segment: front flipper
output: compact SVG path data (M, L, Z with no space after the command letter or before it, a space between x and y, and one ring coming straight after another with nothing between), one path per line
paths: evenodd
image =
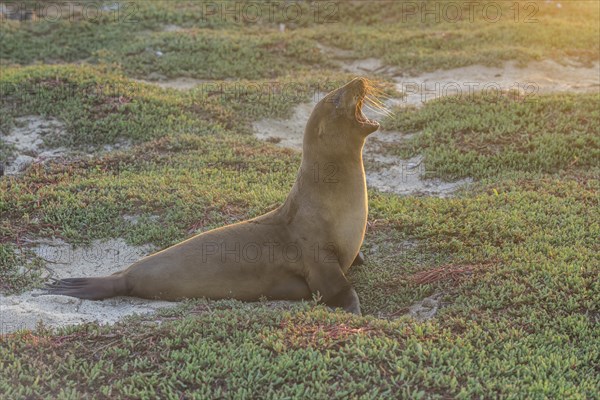
M354 314L361 315L360 304L356 292L345 276L338 262L332 260L337 260L336 256L331 254L324 258L324 260L315 260L310 264L307 279L309 287L312 293L320 293L323 303L332 308L342 308L346 311Z
M327 301L324 302L330 307L335 308L342 308L346 311L358 315L362 315L360 307L360 303L356 291L349 283L347 288L341 291Z

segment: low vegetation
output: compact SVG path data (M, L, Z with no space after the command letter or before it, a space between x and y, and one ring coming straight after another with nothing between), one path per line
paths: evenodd
M330 68L333 54L319 52L318 43L352 50L356 57L377 57L406 74L476 64L497 65L508 60L528 61L549 58L562 62L567 59L589 65L600 57L597 42L600 32L597 22L600 14L597 4L587 1L564 1L559 9L553 1L510 2L446 3L440 1L408 2L391 1L361 2L350 1L264 5L251 0L231 2L164 1L124 3L118 13L108 1L100 10L96 1L80 1L81 7L62 10L62 20L52 16L25 23L4 19L1 29L0 54L2 64L59 63L69 62L118 63L131 77L151 79L166 77L188 76L201 79L245 78L250 79L270 79L295 71ZM41 2L22 1L32 10Z
M371 191L369 223L364 249L368 263L351 269L349 276L361 299L364 317L329 311L311 302L292 305L195 300L156 315L130 318L113 326L85 325L54 330L43 328L0 336L0 397L5 398L441 398L596 398L600 384L600 305L599 98L598 94L555 94L526 99L510 96L439 99L419 109L399 109L383 121L385 128L417 134L401 145L386 144L388 153L402 157L424 154L435 178L473 177L475 183L452 198L399 196ZM279 205L293 184L300 154L255 140L250 134L252 120L290 116L294 105L351 77L335 71L329 55L318 52L317 42L354 50L359 57L377 57L408 72L453 67L489 60L572 57L586 64L598 58L597 9L588 2L565 3L562 9L537 1L539 24L465 24L398 22L401 3L339 2L339 15L345 23L325 25L306 20L236 24L223 20L201 20L197 2L140 2L137 24L126 26L105 18L95 23L80 19L56 23L3 21L1 30L0 131L8 132L23 115L54 117L65 125L65 134L45 143L91 153L30 166L21 176L0 178L0 291L13 293L40 284L43 265L26 253L21 238L61 237L75 244L100 238L123 237L130 243L168 246L198 232L258 215ZM149 74L215 79L189 91L166 90L131 78L152 79ZM406 314L410 306L431 294L441 297L440 310L432 320L419 321ZM107 153L97 150L116 141L129 144L121 150ZM13 157L16 149L4 145L0 157ZM167 25L177 25L183 32L164 32ZM239 63L227 61L240 52ZM228 81L233 76L249 80Z
M469 96L441 98L421 108L408 107L397 109L385 123L386 128L416 134L411 139L397 146L388 146L390 152L407 158L423 153L427 159L427 173L432 177L490 177L509 171L538 172L556 172L573 168L600 167L600 94L562 94L522 97L509 93L489 93Z

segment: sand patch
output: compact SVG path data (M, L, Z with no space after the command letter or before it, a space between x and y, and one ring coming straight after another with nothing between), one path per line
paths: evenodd
M395 74L395 68L384 64L380 59L372 58L361 59L357 58L354 52L350 50L345 50L325 45L318 43L317 46L321 52L323 54L331 59L335 63L340 70L358 75L373 74L382 74L391 75Z
M163 31L166 32L180 32L186 30L182 27L174 24L168 24L164 26L163 27Z
M387 144L398 144L411 138L416 134L404 134L392 131L377 131L367 139L363 152L363 157L368 188L373 187L382 192L394 193L400 195L422 195L440 197L448 197L458 190L472 183L472 179L464 179L453 181L446 181L437 177L434 172L426 167L425 157L418 156L408 159L401 159L395 156L387 154Z
M425 321L431 319L436 315L439 310L441 306L441 301L443 297L443 293L436 293L417 302L410 306L407 314L419 321Z
M58 140L66 135L66 130L63 123L54 118L46 118L39 116L33 115L15 118L15 127L7 134L0 132L0 141L14 148L14 155L8 158L4 170L4 175L18 175L26 170L28 166L34 163L42 163L51 160L83 155L91 157L94 151L98 152L108 152L128 148L132 144L127 140L121 140L113 144L108 144L99 149L90 148L88 152L78 151L61 146L53 146L49 144Z
M160 87L164 89L174 89L184 91L193 89L202 84L209 82L211 82L207 80L197 79L186 77L181 77L170 79L163 75L157 74L158 75L149 76L149 80L139 79L135 79L134 81L148 84Z
M435 174L426 168L424 157L418 156L406 160L381 154L365 152L365 161L372 159L376 162L365 167L366 171L367 186L376 188L380 191L393 193L401 195L422 195L440 197L448 197L458 190L467 186L474 181L470 178L453 181L446 181L439 178L434 178Z
M100 301L83 300L66 296L42 295L43 290L38 289L18 295L0 295L0 334L23 329L34 329L39 321L50 327L58 327L95 321L102 324L112 324L128 315L149 313L165 307L172 307L178 304L174 302L156 301L125 297L118 297ZM46 261L49 277L58 278L101 276L111 274L124 268L155 250L150 246L130 246L121 239L102 241L96 240L88 247L74 247L59 239L33 242L32 251Z
M477 65L447 70L441 70L412 77L396 77L397 89L406 94L405 98L395 100L395 104L420 106L428 101L447 96L458 96L465 97L477 92L484 91L492 94L510 91L514 91L524 98L542 94L566 92L577 93L596 92L600 91L600 65L597 61L593 66L587 67L568 62L564 65L551 60L531 62L524 67L520 67L517 62L513 61L506 62L502 67L489 67Z
M293 115L288 119L265 119L253 122L254 135L261 140L274 143L281 147L302 150L302 145L305 125L315 105L318 101L313 101L297 105L294 110Z
M0 140L9 145L14 147L16 155L10 158L6 164L4 173L7 175L15 175L24 171L30 164L47 160L61 157L68 153L68 149L62 147L50 148L46 146L45 141L62 136L65 131L64 125L56 119L52 118L45 118L37 116L24 116L16 119L14 128L7 134L1 133Z

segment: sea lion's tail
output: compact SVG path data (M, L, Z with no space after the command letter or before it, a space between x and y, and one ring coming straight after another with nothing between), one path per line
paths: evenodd
M127 295L128 291L126 285L124 276L120 275L112 275L105 277L83 278L71 278L56 280L52 279L52 283L46 284L46 294L59 295L63 295L75 297L82 299L97 300L118 296Z

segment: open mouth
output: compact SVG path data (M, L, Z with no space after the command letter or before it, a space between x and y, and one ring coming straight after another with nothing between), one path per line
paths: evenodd
M364 101L364 96L360 96L362 97L357 101L355 111L355 117L357 121L364 124L365 123L373 123L373 121L370 121L365 115L362 110L363 105Z
M378 126L379 124L377 121L371 120L364 114L362 110L365 100L365 95L361 95L356 104L355 113L355 117L356 121L360 123L362 125Z
M386 114L388 112L384 104L380 99L383 95L383 91L378 83L369 80L365 78L357 78L351 82L350 86L354 92L354 101L355 105L354 112L354 118L361 126L370 127L377 127L380 125L377 121L369 119L363 112L363 105L377 114Z

